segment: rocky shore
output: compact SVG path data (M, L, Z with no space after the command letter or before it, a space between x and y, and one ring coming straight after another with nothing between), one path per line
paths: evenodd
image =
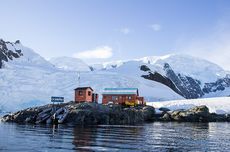
M56 107L56 109L64 108L67 109L68 113L65 118L65 119L62 123L77 125L96 125L100 124L109 125L123 125L130 124L128 125L143 123L149 121L153 121L155 110L152 106L130 107L125 107L118 105L105 105L93 103L82 103L78 104L71 102L65 104L61 104ZM5 122L28 123L47 123L48 118L53 116L53 112L48 111L52 107L53 106L49 104L44 106L25 109L12 114L8 114L2 117L1 121ZM48 117L46 118L44 111L48 112ZM44 117L44 121L39 121L42 119L39 117ZM43 112L43 116L41 115Z
M182 110L168 111L170 110L166 108L162 108L162 113L157 116L155 116L157 122L158 121L168 121L187 122L230 122L230 114L222 114L210 113L208 107L203 105L204 106L197 106L186 110L180 109Z
M230 122L230 114L220 114L210 113L208 108L206 106L202 106L194 107L190 109L186 110L180 110L170 111L170 109L164 108L160 108L161 113L156 113L154 108L150 106L129 107L125 107L120 105L104 105L93 103L84 103L76 104L72 102L61 104L56 106L56 110L60 111L64 108L63 112L57 113L57 118L63 121L58 120L57 122L61 123L77 125L97 125L101 124L106 125L133 125L148 122L159 121L163 121L167 122L171 121L184 122ZM39 107L28 108L14 113L8 114L2 117L0 121L4 122L29 123L52 123L51 118L53 118L55 111L48 109L53 109L51 104Z

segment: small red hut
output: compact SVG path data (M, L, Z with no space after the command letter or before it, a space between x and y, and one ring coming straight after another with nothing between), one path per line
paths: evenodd
M79 87L75 89L75 101L76 103L87 102L94 102L98 103L98 94L94 93L92 88L90 87Z
M116 104L130 105L131 106L137 105L141 105L145 104L144 99L144 98L139 96L139 93L137 88L105 88L103 94L102 103L105 104L111 103Z

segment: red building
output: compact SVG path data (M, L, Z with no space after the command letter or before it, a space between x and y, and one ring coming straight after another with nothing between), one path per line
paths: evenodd
M103 94L102 103L105 104L111 103L116 104L130 105L131 106L137 105L141 105L145 104L144 99L144 98L139 96L139 93L137 88L105 88Z
M90 87L79 87L75 89L75 101L76 103L87 102L94 102L98 103L98 94L94 93L92 88Z

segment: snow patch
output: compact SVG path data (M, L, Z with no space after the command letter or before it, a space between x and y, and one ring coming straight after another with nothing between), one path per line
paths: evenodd
M147 105L150 105L156 108L165 107L170 109L171 110L184 109L188 109L197 106L206 105L211 113L214 112L218 114L223 114L227 113L230 114L230 97L218 97L214 98L206 98L198 99L180 100L165 101L159 102L147 102Z

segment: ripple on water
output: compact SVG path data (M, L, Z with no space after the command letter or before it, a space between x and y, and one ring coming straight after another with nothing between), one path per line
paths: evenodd
M230 127L229 123L174 123L153 123L137 126L113 126L105 125L82 127L84 126L71 127L60 125L55 127L44 125L23 125L4 123L0 123L0 151L229 151L230 149Z

